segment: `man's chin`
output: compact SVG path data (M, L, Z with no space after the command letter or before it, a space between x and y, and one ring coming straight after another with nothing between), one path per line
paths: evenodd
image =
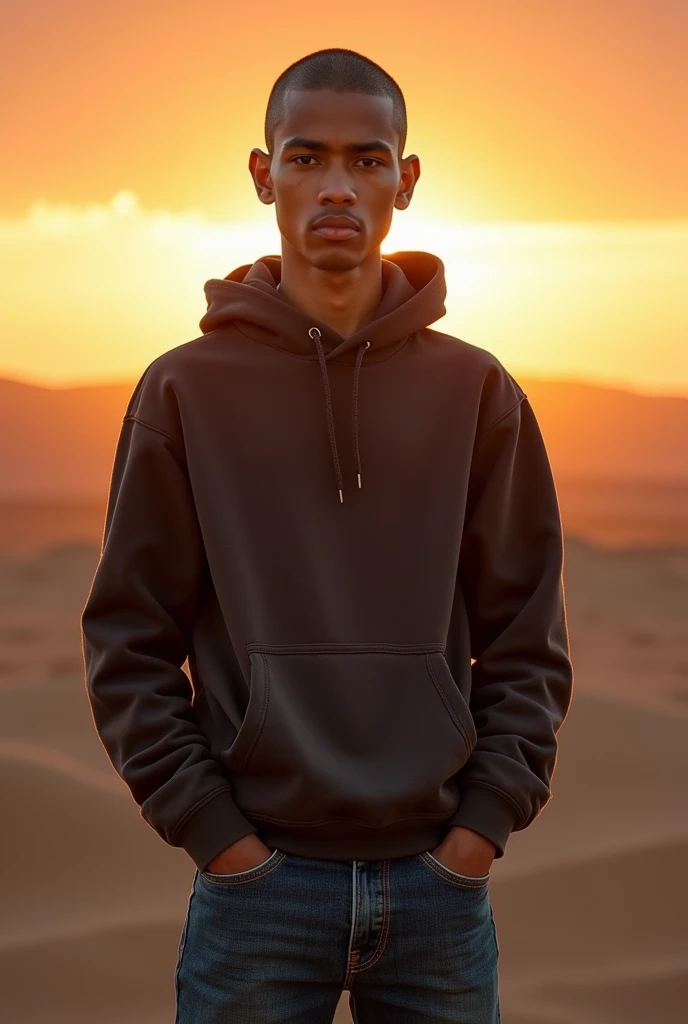
M343 271L350 270L358 266L364 261L366 254L360 251L346 250L337 248L336 243L331 246L324 248L318 248L307 246L304 255L308 262L317 269L335 271L339 270Z

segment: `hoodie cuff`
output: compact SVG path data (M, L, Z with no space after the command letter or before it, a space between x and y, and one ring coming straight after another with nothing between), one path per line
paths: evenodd
M242 813L237 806L229 790L225 789L203 804L186 822L175 838L175 846L182 847L195 863L199 871L204 871L211 860L230 845L251 832L257 833L258 829Z
M461 791L461 802L457 810L448 823L448 827L459 826L469 828L490 840L497 848L495 859L503 857L507 841L517 822L517 812L513 806L491 789L476 785L467 785Z

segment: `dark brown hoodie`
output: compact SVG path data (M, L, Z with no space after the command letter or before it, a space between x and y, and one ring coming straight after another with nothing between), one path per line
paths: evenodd
M573 686L562 579L563 541L556 491L543 438L525 392L492 353L427 326L444 316L446 289L443 261L427 252L399 252L382 259L383 298L373 319L348 339L292 304L279 293L281 257L270 255L205 284L208 310L199 322L203 335L163 353L146 367L128 402L116 451L99 562L81 619L87 693L100 741L150 826L170 845L184 848L200 870L229 845L250 832L288 853L331 859L379 859L416 854L439 845L451 825L465 825L492 840L501 858L510 832L528 827L550 799L559 730L569 708Z

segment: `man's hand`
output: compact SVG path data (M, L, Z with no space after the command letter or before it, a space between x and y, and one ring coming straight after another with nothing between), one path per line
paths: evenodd
M468 828L457 826L453 826L443 841L435 850L431 851L433 856L451 870L457 873L476 877L488 874L497 851L496 847L490 840Z
M257 866L268 858L273 851L261 841L256 833L249 833L226 848L209 862L205 870L211 873L226 874L244 871Z

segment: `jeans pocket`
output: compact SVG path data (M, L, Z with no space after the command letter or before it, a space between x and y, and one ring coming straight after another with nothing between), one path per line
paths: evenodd
M250 868L239 872L225 873L217 873L206 871L200 871L200 877L211 885L222 886L252 882L262 878L273 872L283 861L288 854L277 847L265 860Z
M477 876L465 875L454 871L441 862L429 851L425 851L418 855L419 860L434 873L456 885L465 887L478 889L487 887L491 877L490 871L486 875Z

